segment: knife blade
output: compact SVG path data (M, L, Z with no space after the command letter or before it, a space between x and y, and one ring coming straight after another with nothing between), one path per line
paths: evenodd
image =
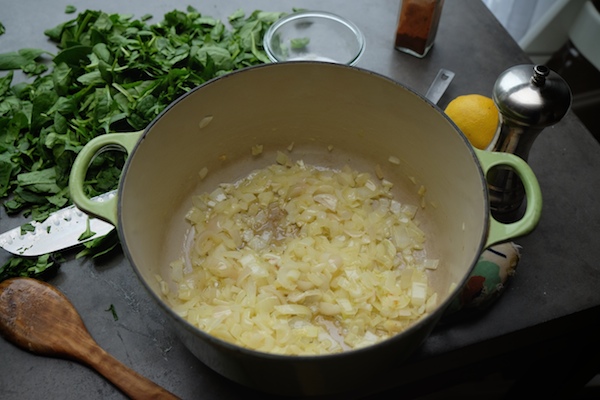
M34 229L22 232L21 225L0 235L0 247L15 255L22 256L38 256L67 249L105 235L112 231L115 227L110 223L89 216L73 205L54 212L46 219L41 222L34 221L30 223ZM111 191L92 198L95 201L105 201L115 196L117 191ZM88 229L88 222L91 234L84 239L80 240L81 235Z

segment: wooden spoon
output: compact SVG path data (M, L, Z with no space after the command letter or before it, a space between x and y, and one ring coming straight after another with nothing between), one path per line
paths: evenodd
M13 343L22 348L39 355L60 357L78 361L92 368L105 377L129 397L135 399L178 399L174 395L124 365L103 350L90 335L78 313L70 301L54 287L44 282L29 278L11 278L0 283L0 334Z

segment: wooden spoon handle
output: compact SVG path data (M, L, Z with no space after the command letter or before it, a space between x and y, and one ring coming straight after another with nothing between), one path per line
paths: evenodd
M90 366L120 389L124 393L132 399L178 399L178 397L124 365L94 343L94 345L90 344L88 352L83 356L78 357L80 361Z

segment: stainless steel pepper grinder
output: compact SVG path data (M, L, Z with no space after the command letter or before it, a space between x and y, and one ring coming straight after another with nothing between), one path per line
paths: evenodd
M496 80L493 90L493 99L500 113L500 129L492 151L515 153L527 162L530 149L537 136L543 129L560 121L570 108L572 100L571 90L565 80L544 65L517 65L506 70ZM488 186L491 210L494 217L503 222L513 222L519 219L525 196L523 184L510 167L496 167L488 172Z

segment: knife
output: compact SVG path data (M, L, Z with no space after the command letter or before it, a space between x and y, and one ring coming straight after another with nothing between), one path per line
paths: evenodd
M34 221L29 223L35 229L22 232L21 226L0 234L0 247L15 255L24 256L38 256L67 249L105 235L112 231L115 227L110 223L89 216L73 205L51 213L48 218L41 222ZM111 191L95 197L91 200L102 202L116 196L116 191ZM91 234L80 240L81 235L88 229L88 222Z

